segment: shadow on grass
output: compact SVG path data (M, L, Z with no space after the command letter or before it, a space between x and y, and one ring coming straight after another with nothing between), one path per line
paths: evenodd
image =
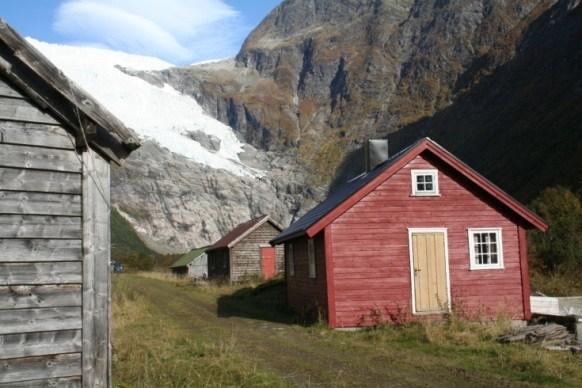
M261 284L255 287L244 287L229 295L221 296L217 302L217 313L219 317L241 317L270 322L289 324L300 324L307 325L313 323L294 313L288 306L286 302L286 286L284 280L280 279L274 279Z

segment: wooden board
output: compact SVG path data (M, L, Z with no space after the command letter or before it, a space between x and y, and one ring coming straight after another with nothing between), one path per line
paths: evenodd
M0 262L42 262L65 261L76 261L82 259L82 245L81 240L56 240L34 239L0 239Z
M111 385L111 360L110 337L111 305L110 282L110 210L109 206L110 178L110 168L108 163L93 151L83 152L83 160L85 168L83 174L83 195L84 199L83 212L84 216L83 233L84 252L83 265L83 385L89 387L107 387Z
M66 330L60 331L39 332L18 334L0 335L0 359L6 359L27 357L56 354L81 352L82 346L81 339L82 337L81 330Z
M70 388L78 388L82 387L80 375L75 377L71 377L48 379L36 380L32 380L20 382L13 382L6 384L0 383L0 388L32 388L47 387Z
M46 148L5 144L0 144L0 167L9 167L55 171L76 172L80 172L82 167L80 158L75 151L50 148Z
M0 286L0 310L5 309L37 308L42 307L63 307L82 306L81 285L43 285L41 286Z
M47 263L0 263L0 286L23 285L63 284L80 284L82 281L82 262L49 262Z
M55 193L81 194L81 174L77 173L72 173L48 171L30 170L15 168L4 168L0 167L0 190L27 191Z
M38 379L44 379L80 375L81 369L81 355L78 353L25 358L19 359L4 360L0 365L0 383L7 383Z
M34 106L26 100L2 97L0 97L0 119L7 120L20 121L36 123L41 123L57 125L60 123L50 115L42 111Z
M0 191L0 214L17 214L42 215L81 216L81 196L79 195L40 193L5 191Z
M70 239L77 239L81 238L81 217L75 217L44 216L14 215L0 215L0 238L47 238Z
M0 96L25 99L25 97L11 86L1 79L0 80Z
M68 133L65 129L59 126L53 125L5 121L0 121L0 143L23 145L31 145L35 146L68 149L72 150L75 149L75 140L73 136Z
M35 332L45 331L72 330L81 329L82 315L81 307L60 307L58 308L24 309L14 310L3 310L0 316L0 334L11 334Z

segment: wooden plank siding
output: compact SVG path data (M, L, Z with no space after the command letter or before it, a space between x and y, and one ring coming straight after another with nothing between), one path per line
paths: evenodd
M81 195L36 193L27 192L5 191L0 191L0 214L45 215L68 216L81 216Z
M82 157L75 149L75 139L57 121L5 82L0 80L0 360L0 387L26 387L47 386L80 387L82 383L83 275L83 228Z
M30 380L55 378L60 377L66 377L80 375L81 367L81 357L80 353L73 353L69 354L65 354L5 360L0 363L0 383L8 383ZM6 386L15 386L10 384Z
M450 281L452 302L456 312L471 318L490 317L505 315L514 319L524 319L520 250L518 244L518 226L513 218L509 217L457 173L435 160L420 155L335 220L331 225L333 242L333 274L335 285L335 306L337 325L346 327L370 324L379 316L384 320L412 319L411 299L410 253L408 243L408 228L447 228ZM504 269L469 270L468 228L502 228ZM430 197L411 197L411 169L427 169L438 168L440 196Z
M83 196L84 200L83 209L83 351L83 386L87 387L102 388L111 386L111 359L110 338L111 306L110 261L110 166L105 160L91 149L83 153L83 160L85 167L83 174Z
M32 380L17 382L13 382L6 384L0 383L0 388L32 388L47 387L70 388L78 388L82 386L81 379L80 375L75 377L55 378L50 379Z
M0 316L0 334L7 334L24 333L46 331L81 329L81 307L60 307L58 308L22 309L8 310L4 310Z
M44 262L67 261L77 261L82 259L82 244L80 239L74 240L26 239L0 239L0 262Z
M66 353L77 353L82 351L81 330L64 330L60 331L37 332L16 334L0 335L0 342L2 350L0 354L0 359L7 359Z
M31 285L54 284L78 284L82 283L82 262L41 262L33 263L0 263L0 272L3 276L0 280L0 286Z
M55 125L37 124L33 123L4 121L0 119L0 143L18 145L25 145L73 150L75 149L75 140L73 136L66 131L63 127Z
M230 277L231 281L240 281L253 276L261 276L262 273L260 247L261 245L265 246L269 245L269 241L276 237L281 232L269 222L265 222L243 239L230 248ZM276 249L276 273L282 272L284 266L283 257L283 247L279 245Z
M0 120L22 121L23 122L46 124L55 125L59 125L59 122L49 114L44 112L37 108L30 102L24 99L4 97L0 96Z
M286 270L287 298L289 306L294 310L299 313L313 319L320 317L327 318L327 304L328 300L325 255L325 247L324 234L323 232L314 237L316 278L309 278L308 257L308 237L301 237L293 240L285 245L293 244L294 270L294 275L290 275L288 252L288 247L285 253L286 257L285 261L287 266Z
M6 168L0 167L0 190L23 191L33 192L52 193L77 194L81 194L81 173L71 173L50 171L30 170L22 168Z
M82 164L79 156L75 151L41 147L6 144L2 143L0 146L0 167L7 167L66 172L81 172Z

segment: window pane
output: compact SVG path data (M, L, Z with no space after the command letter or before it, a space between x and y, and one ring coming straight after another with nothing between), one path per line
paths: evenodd
M494 233L490 233L488 234L491 242L496 242L496 234Z
M474 234L474 239L476 243L480 243L481 241L481 235L477 233L478 234Z
M424 183L425 181L425 176L421 175L418 175L417 178L417 183Z
M490 260L491 264L498 264L498 255L495 253L491 255L491 259Z
M432 175L427 175L425 176L424 176L426 184L427 183L431 183L433 182L433 178Z
M426 191L431 191L435 190L433 189L433 185L432 183L428 183L424 186L426 187Z
M423 183L418 183L417 186L417 191L425 191L425 184Z

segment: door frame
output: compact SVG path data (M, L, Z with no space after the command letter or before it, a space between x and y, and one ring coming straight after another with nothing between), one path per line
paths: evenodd
M451 311L451 293L450 280L449 263L448 240L448 228L439 228L408 228L408 237L410 269L412 304L412 315L430 315L447 313ZM415 280L414 275L414 262L412 240L412 235L415 233L444 233L444 237L445 273L448 302L447 305L447 310L442 312L416 312Z

